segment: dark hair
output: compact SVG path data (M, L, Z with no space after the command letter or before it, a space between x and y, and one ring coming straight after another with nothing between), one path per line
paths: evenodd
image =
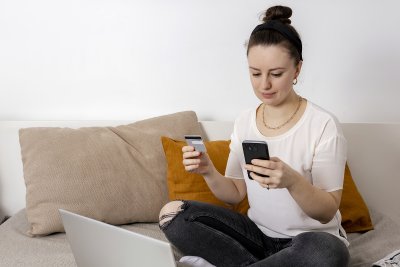
M247 55L248 55L250 48L257 45L262 45L266 46L275 45L280 45L286 48L289 52L290 57L294 60L296 66L302 59L301 55L293 43L291 42L279 32L273 29L264 29L254 33L251 35L247 45ZM288 7L284 6L274 6L267 9L262 20L264 24L270 21L275 20L279 21L285 25L292 33L300 39L299 34L291 24L290 18L292 14L292 9Z

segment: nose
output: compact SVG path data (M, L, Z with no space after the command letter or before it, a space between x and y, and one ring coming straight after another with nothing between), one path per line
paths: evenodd
M267 90L271 89L272 85L270 80L268 76L266 78L265 76L262 80L260 85L262 90Z

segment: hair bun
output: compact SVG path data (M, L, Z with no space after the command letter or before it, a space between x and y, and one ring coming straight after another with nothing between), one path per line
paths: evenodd
M262 20L264 23L273 20L278 20L283 23L286 24L291 24L291 20L289 18L291 17L292 13L292 9L288 7L284 6L275 6L268 8Z

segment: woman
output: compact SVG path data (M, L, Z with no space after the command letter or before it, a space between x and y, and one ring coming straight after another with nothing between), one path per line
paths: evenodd
M187 171L201 174L216 197L225 202L235 204L240 202L247 194L250 206L248 217L220 207L192 201L173 201L164 206L160 213L160 227L170 241L185 254L200 257L217 266L347 266L349 257L345 232L341 226L341 216L338 210L341 198L346 157L346 141L335 117L323 109L298 95L293 89L302 68L302 45L298 33L290 24L291 9L287 7L275 6L267 10L262 24L258 25L251 34L248 44L247 53L251 82L256 96L261 100L261 104L254 108L243 112L236 120L231 138L230 151L225 176L218 173L206 153L197 152L190 146L183 147L183 163ZM241 142L246 139L267 141L271 160L254 160L249 164L245 165ZM247 178L247 171L250 171L252 179Z

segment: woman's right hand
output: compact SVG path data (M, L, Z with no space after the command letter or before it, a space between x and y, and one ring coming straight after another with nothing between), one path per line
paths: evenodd
M213 165L207 153L203 153L195 150L196 149L192 146L185 146L182 148L183 156L183 164L185 168L186 171L203 175L206 175L211 173L213 169Z

